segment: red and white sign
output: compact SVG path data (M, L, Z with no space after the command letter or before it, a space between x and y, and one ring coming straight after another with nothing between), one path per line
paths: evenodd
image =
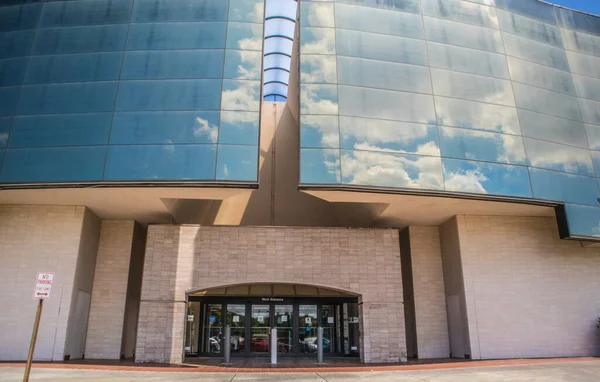
M51 294L53 281L54 277L54 273L37 273L35 288L34 289L33 298L40 299L45 299L50 298Z

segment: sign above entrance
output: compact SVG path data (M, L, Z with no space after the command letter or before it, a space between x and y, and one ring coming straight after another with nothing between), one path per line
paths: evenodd
M284 300L283 298L267 297L269 298L264 297L263 296L262 301L269 302L283 302Z
M35 287L34 286L33 298L38 299L46 299L51 297L51 293L52 289L54 274L53 272L48 272L44 273L40 272L41 273L37 273Z

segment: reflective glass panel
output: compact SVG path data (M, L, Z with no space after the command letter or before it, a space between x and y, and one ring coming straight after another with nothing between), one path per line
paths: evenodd
M27 62L28 58L13 58L7 59L0 60L0 86L21 85L25 72Z
M434 123L435 117L433 102L433 97L426 95L356 87L346 86L339 85L339 109L341 115L376 118L413 122L428 123Z
M92 25L122 23L128 22L130 15L133 1L129 0L113 0L109 1L101 0L87 0L85 1L47 2L44 5L42 14L39 23L39 27L43 28L65 26Z
M310 114L338 114L338 101L337 86L333 85L301 85L301 92L300 96L301 102L301 113Z
M527 85L513 82L513 86L516 102L518 107L551 115L564 118L580 121L581 117L577 103L577 99L568 95L550 91Z
M586 124L585 126L590 149L595 150L600 150L600 126Z
M56 84L52 85L39 85L23 86L21 92L17 109L17 114L53 114L93 112L112 111L114 106L115 97L117 89L117 82L90 82L88 83Z
M120 52L112 52L110 53L100 53L78 54L43 56L34 56L29 59L26 76L24 80L24 84L36 84L70 82L95 81L118 80L123 54Z
M471 25L477 25L485 27L498 29L498 21L494 7L484 6L469 2L460 0L421 0L423 9L423 15L456 21Z
M532 194L527 167L480 162L449 159L443 158L444 176L445 191L484 194L519 197L531 198Z
M226 110L253 111L259 111L260 107L260 101L261 85L259 81L237 80L223 80L223 89L222 94L221 109Z
M124 57L121 75L121 79L166 79L189 78L222 78L224 50L170 50L163 51L126 52Z
M259 114L254 112L222 111L221 114L219 132L219 143L234 144L258 145L259 137Z
M505 32L511 33L537 41L559 47L563 47L561 36L559 28L553 25L545 23L498 9L497 13L501 29Z
M424 17L425 32L428 40L443 43L493 52L504 53L501 32L496 30L465 24L428 17Z
M573 11L567 9L556 7L556 14L559 22L563 27L597 35L600 35L600 21L599 17L595 15L585 14L581 12Z
M230 49L249 50L262 51L263 47L263 26L259 24L239 23L229 22L227 25L227 38L226 47Z
M585 236L600 237L600 208L594 207L570 204L566 204L565 207L567 217L569 224L569 232L571 236Z
M582 98L591 99L591 100L600 101L600 79L591 78L577 75L573 74L572 76L578 96Z
M575 96L576 95L571 74L567 72L539 65L512 57L508 57L508 61L512 80L515 81L525 83L546 89L569 94Z
M305 27L300 29L300 49L301 55L308 54L331 54L335 53L335 29L331 28L315 28Z
M102 179L102 174L106 153L106 146L86 146L82 147L36 148L10 149L6 150L0 177L0 181L8 183L47 182L98 181Z
M264 0L229 0L229 21L238 21L259 23L263 23L264 17ZM226 3L221 0L212 0L220 4L218 6L226 6L220 3Z
M26 5L0 8L0 20L3 20L0 24L0 32L5 32L35 28L38 22L39 15L42 8L42 4L32 4Z
M111 144L167 144L190 143L216 143L218 138L219 112L135 112L115 113L111 135Z
M37 33L32 50L32 54L50 54L73 53L98 52L119 51L123 50L126 42L128 26L127 24L120 24L118 25L88 26L65 28L54 28L44 29L43 33ZM134 29L132 24L131 30Z
M84 114L50 115L23 117L17 117L14 119L10 142L10 147L32 147L55 146L100 145L107 145L110 132L112 113L86 113Z
M581 110L582 117L584 122L597 125L600 125L600 102L592 101L591 100L579 99L579 103Z
M19 31L4 33L0 33L0 59L5 58L27 56L30 52L35 34L35 30L27 30L25 31Z
M436 190L443 190L441 161L440 157L432 157L413 155L404 155L389 153L352 150L342 150L341 164L342 168L342 184L393 188L412 188Z
M6 117L4 118L0 118L0 148L2 148L6 146L8 142L10 132L13 119L12 117Z
M341 148L348 149L375 151L383 151L434 156L440 156L437 126L421 124L373 119L359 118L341 116L339 119Z
M348 57L339 57L337 61L337 75L339 84L360 86L392 90L407 91L430 94L432 94L429 70L429 68L412 65Z
M597 78L600 78L600 58L592 56L571 51L566 51L571 71L574 73L580 74Z
M386 34L423 39L424 35L422 18L421 15L398 12L391 12L374 8L354 6L336 3L335 6L335 15L336 27L346 29Z
M505 56L503 55L466 48L430 42L428 42L428 52L431 66L439 68L488 76L508 79L510 78Z
M300 125L300 141L301 147L324 148L338 148L340 145L340 141L338 121L338 116L302 115Z
M554 8L551 4L541 2L537 0L496 0L496 6L512 12L518 13L528 17L539 19L544 22L556 25L556 20Z
M300 59L301 61L301 83L337 83L336 56L332 55L302 55Z
M153 22L176 21L227 21L227 16L228 2L221 0L136 0L132 16L132 22Z
M162 80L160 81L121 81L116 104L116 110L120 111L167 110L216 110L220 108L221 80Z
M232 145L225 145L219 144L218 149L216 180L223 180L250 181L257 181L258 157L258 147L254 146Z
M336 32L336 47L338 55L358 57L379 60L424 65L428 64L426 45L424 41L414 39L345 30L338 30ZM389 48L394 46L394 50Z
M208 49L223 48L225 43L226 29L226 23L220 22L188 22L184 23L149 23L131 24L130 27L127 42L127 50L149 50L172 49Z
M362 5L367 5L370 7L374 7L388 10L392 10L420 14L420 9L419 0L369 0L367 3L363 0L336 0L336 2L351 4Z
M339 150L325 149L303 149L300 150L300 183L305 184L338 184L341 182L340 173L340 158Z
M561 48L556 47L535 41L508 33L502 33L507 56L508 55L513 56L543 65L549 66L561 70L569 71L569 63L566 58L565 51Z
M300 26L306 26L335 27L334 18L334 7L333 3L317 2L302 2L300 5Z
M0 87L0 100L3 100L0 103L0 116L4 116L13 115L17 106L19 98L19 94L21 90L21 87L15 86L13 87Z
M104 176L104 180L213 180L215 176L216 145L129 145L127 146L109 146Z
M596 178L540 169L530 168L530 174L534 196L537 199L560 201L582 204L593 205L598 205L597 197L600 197Z
M528 138L523 138L527 154L529 165L533 167L592 176L594 176L594 170L592 161L589 150Z
M522 138L519 136L494 133L449 127L439 127L441 153L443 157L486 161L511 164L526 164L526 158Z
M551 116L521 109L518 110L523 136L541 139L549 141L587 148L587 142L584 124L580 122Z
M561 29L561 32L564 43L565 48L571 50L577 51L591 55L600 56L600 37L565 29Z
M438 69L431 69L434 93L441 96L448 96L470 100L502 105L507 106L514 106L515 104L511 83L505 80L454 72Z
M489 104L435 96L435 102L437 117L437 123L441 125L466 128L478 130L485 130L501 132L511 134L520 134L521 132L516 108Z

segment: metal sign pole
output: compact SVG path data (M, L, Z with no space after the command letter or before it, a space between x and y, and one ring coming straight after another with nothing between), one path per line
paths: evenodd
M44 299L39 299L33 330L29 351L25 372L23 381L28 382L30 374L33 356L37 337L39 326L43 305Z

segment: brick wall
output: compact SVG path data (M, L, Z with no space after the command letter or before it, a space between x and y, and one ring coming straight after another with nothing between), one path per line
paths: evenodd
M467 306L473 358L551 357L560 356L600 356L600 337L596 326L600 311L600 248L583 248L579 242L560 240L554 218L523 217L457 216L457 221Z
M134 226L134 221L128 220L103 220L100 236L89 319L85 354L87 359L119 359L121 355L121 349L124 319Z
M361 295L361 356L364 362L395 362L406 359L406 354L401 272L399 249L399 236L397 230L252 227L210 227L153 225L148 230L136 355L136 362L182 362L186 291L203 289L224 285L263 282L301 283L341 289Z
M419 359L438 358L447 358L450 352L448 334L448 325L446 311L446 305L439 232L439 227L426 227L410 226L408 230L409 236L414 298L417 350Z
M55 281L52 297L45 302L34 356L35 360L62 360L64 355L72 300L76 287L85 287L85 282L76 278L76 271L80 256L86 257L95 256L93 248L93 232L83 232L84 219L87 214L89 220L98 220L86 207L61 206L0 205L0 291L0 304L3 310L0 316L0 360L26 360L36 309L37 301L32 298L34 284L36 273L40 271L55 272ZM81 267L85 268L89 258L79 261ZM81 236L87 237L85 245L82 245ZM90 224L90 230L99 226L99 224Z

